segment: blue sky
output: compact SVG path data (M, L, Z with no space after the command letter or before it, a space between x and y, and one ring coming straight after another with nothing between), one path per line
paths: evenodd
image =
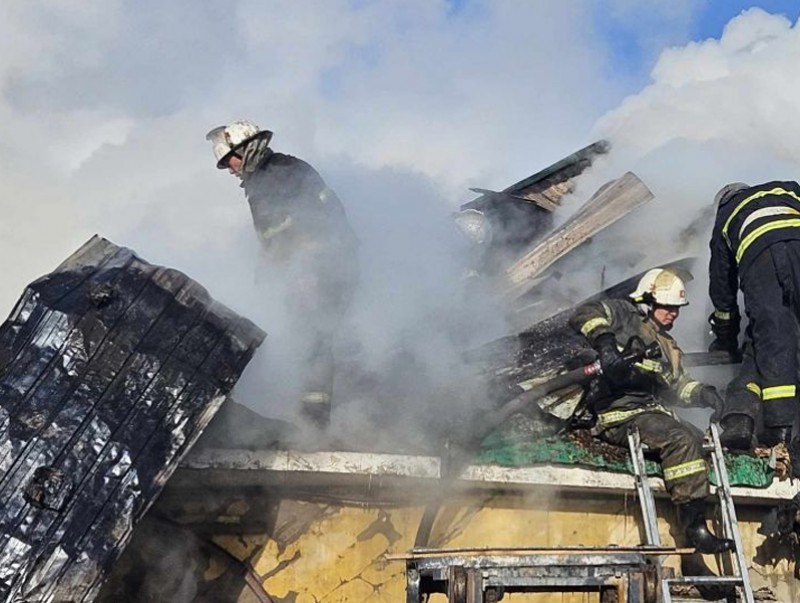
M800 5L794 0L705 0L669 3L665 2L642 3L619 0L595 3L594 16L600 35L606 39L610 55L610 67L615 78L625 78L633 88L637 89L646 84L651 70L662 50L670 46L682 46L692 41L700 41L710 38L719 39L725 26L731 19L747 9L758 7L770 13L785 15L794 23L800 14ZM463 4L466 0L456 0L456 4Z

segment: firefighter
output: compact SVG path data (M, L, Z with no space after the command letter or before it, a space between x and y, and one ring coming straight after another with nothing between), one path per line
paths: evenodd
M715 338L709 350L725 350L737 355L740 317L737 301L738 289L742 291L749 324L740 371L728 386L721 424L723 444L737 448L750 448L757 415L762 413L764 427L761 442L769 446L791 442L790 449L796 449L798 442L792 440L792 427L798 412L797 382L798 376L797 352L798 320L800 316L800 185L792 181L774 181L752 187L742 183L727 184L715 196L717 212L710 244L709 290L714 309L709 319Z
M715 388L692 379L681 366L682 352L669 333L683 306L688 304L683 280L672 270L657 268L644 273L630 299L615 299L590 302L579 307L570 320L570 325L584 336L598 353L603 376L592 381L585 394L585 403L597 414L593 434L606 442L619 446L627 446L628 430L633 427L639 430L641 441L660 457L667 489L677 508L679 521L690 544L703 553L715 553L733 549L733 541L716 537L707 528L705 514L709 486L706 461L703 452L703 437L700 431L678 419L667 405L671 402L715 408L722 402ZM631 363L623 355L623 346L633 338L639 338L644 345L657 344L661 352L661 358Z
M304 380L300 397L300 408L303 415L319 427L327 426L330 417L334 362L332 346L336 329L350 303L357 280L357 240L349 224L342 203L313 167L301 159L273 151L269 145L273 134L245 119L212 129L205 137L212 143L218 169L226 169L240 180L250 207L254 226L262 249L262 270L268 274L281 273L289 285L286 303L293 329L305 350L303 361Z

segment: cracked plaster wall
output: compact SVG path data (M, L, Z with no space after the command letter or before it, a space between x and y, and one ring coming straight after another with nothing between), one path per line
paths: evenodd
M374 508L283 500L278 512L273 536L219 536L214 541L238 558L251 565L275 603L397 603L405 601L404 563L385 559L388 554L404 553L411 548L423 507L415 506L389 506ZM432 546L443 547L501 547L638 544L641 537L637 523L638 503L633 497L573 497L560 499L534 500L517 497L499 497L478 501L474 499L442 509L432 534ZM751 578L755 589L768 585L781 601L800 600L799 583L792 577L793 563L781 558L786 552L765 551L760 545L764 539L755 532L761 515L757 508L740 511L742 535L751 565ZM596 594L568 594L507 595L504 601L546 603L586 603L599 600ZM664 544L674 543L667 520L675 521L671 506L667 501L659 501L659 530ZM715 560L707 556L706 563L713 569L717 568ZM432 603L445 601L444 595L431 597ZM776 566L764 565L770 557L777 561ZM669 560L667 565L677 566L676 560Z

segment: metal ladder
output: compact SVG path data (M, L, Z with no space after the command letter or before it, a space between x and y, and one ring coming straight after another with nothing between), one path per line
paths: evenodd
M711 423L710 427L712 442L703 448L710 452L714 470L718 480L717 493L719 499L722 518L723 536L734 541L735 547L732 553L734 575L712 576L686 576L675 578L663 578L662 583L662 603L672 603L669 587L674 584L732 585L736 587L741 603L754 603L754 597L748 574L736 512L732 497L728 474L719 437L719 429L717 423ZM636 489L640 503L647 542L648 545L661 546L660 536L658 532L655 502L646 471L642 444L638 430L634 427L628 433L629 446L634 472Z

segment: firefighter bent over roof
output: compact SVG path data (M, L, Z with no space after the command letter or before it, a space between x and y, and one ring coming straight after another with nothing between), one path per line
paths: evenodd
M227 169L240 180L250 207L254 225L262 250L261 281L272 275L282 275L287 290L285 302L295 339L304 349L304 377L300 399L301 413L319 427L326 427L330 417L334 362L332 349L335 332L350 303L357 281L357 239L349 224L341 201L313 167L301 159L273 151L269 145L273 134L246 120L240 120L210 130L206 137L212 143L218 169Z
M667 407L668 402L677 402L689 406L707 406L716 408L721 401L715 389L690 378L681 365L682 352L668 332L679 315L681 306L688 304L683 280L673 272L661 268L648 271L629 298L591 302L579 307L570 320L570 325L586 337L598 354L603 374L588 385L584 399L597 416L593 433L602 440L618 446L627 446L628 428L635 426L639 430L641 441L660 457L666 486L672 500L677 506L679 520L691 545L704 554L733 549L733 541L717 538L708 530L705 518L705 499L709 492L708 471L702 447L703 437L699 430L679 420ZM633 364L624 358L622 345L637 337L645 345L658 344L662 358L642 360Z
M751 446L755 420L761 411L765 430L761 442L769 446L791 441L793 423L798 413L797 381L798 377L798 319L800 315L800 185L792 181L774 181L751 187L742 183L727 184L716 195L717 213L710 245L711 249L709 293L715 309L709 320L716 338L709 350L723 349L737 354L740 316L737 301L738 288L742 289L746 313L749 321L742 365L737 376L728 386L722 422L722 442L730 447L747 448ZM800 468L792 453L794 475L800 475ZM799 448L796 439L790 446L791 451Z

